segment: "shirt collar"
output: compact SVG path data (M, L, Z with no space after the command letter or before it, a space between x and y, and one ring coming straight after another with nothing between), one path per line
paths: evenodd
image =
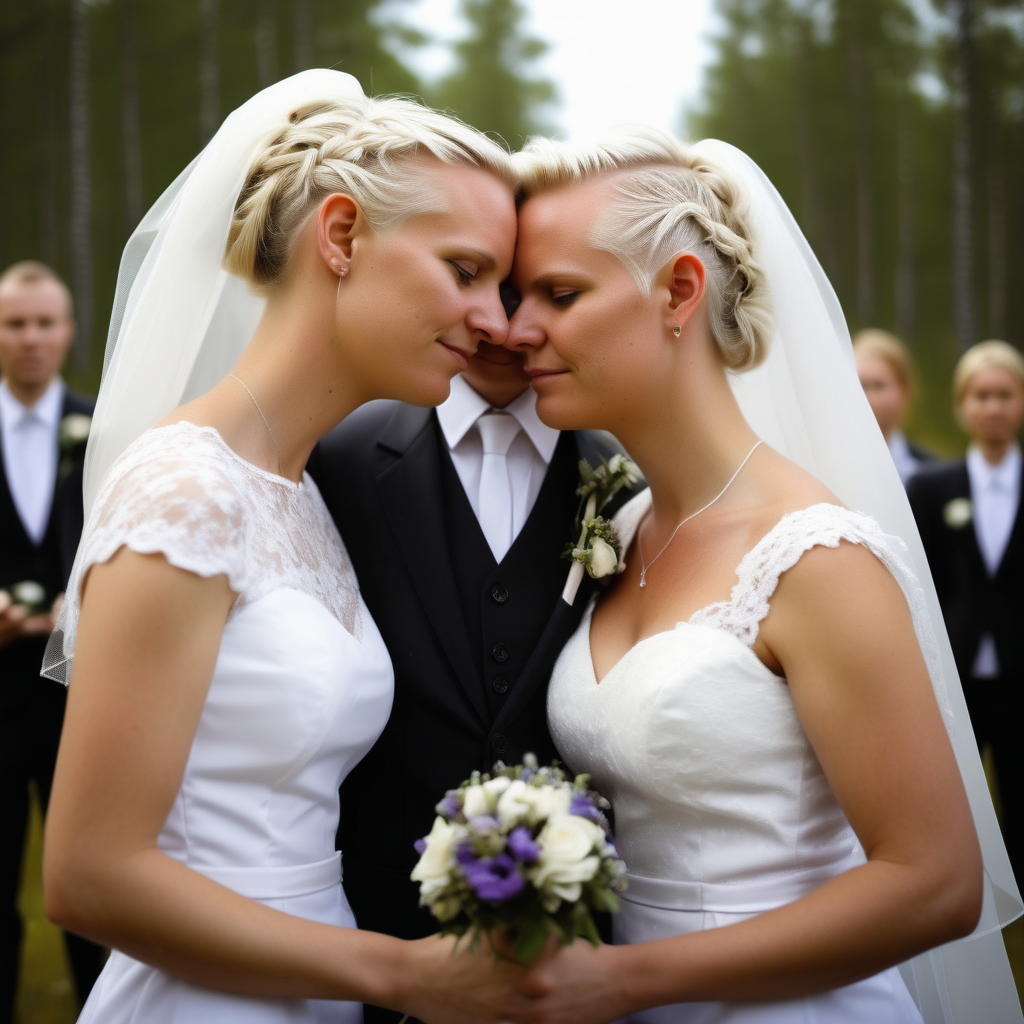
M64 384L60 378L55 378L33 406L25 407L10 389L6 380L0 381L0 415L3 424L12 430L30 416L39 420L51 430L56 430L59 422L63 404L64 392Z
M970 477L980 486L992 488L993 487L1013 493L1018 490L1020 483L1022 463L1024 463L1020 447L1015 443L1008 450L1001 462L994 466L988 463L979 449L973 446L968 450L967 463Z
M470 431L480 416L492 408L487 401L466 382L460 375L452 380L449 398L436 411L446 442L450 449L456 447ZM536 392L529 388L502 410L515 418L545 463L549 463L556 448L560 432L544 424L536 413Z

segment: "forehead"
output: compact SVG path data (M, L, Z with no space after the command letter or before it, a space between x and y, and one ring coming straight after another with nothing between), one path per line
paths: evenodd
M981 367L972 374L967 386L968 390L987 388L998 388L1002 389L1009 388L1024 389L1024 384L1014 372L1008 368L997 364L989 364Z
M566 233L575 237L588 239L600 213L607 209L612 199L613 184L622 177L622 172L599 174L580 182L544 191L523 202L519 212L520 232L534 236L550 233Z
M451 219L489 222L514 220L514 198L510 186L489 170L464 164L445 164L433 157L418 157L413 161L412 174L430 193L432 212L419 215L423 217L442 217L446 215ZM408 220L419 219L414 216Z
M27 317L34 316L63 317L68 314L69 304L67 291L61 283L47 278L42 278L29 281L9 280L0 287L0 311L6 317L16 316Z

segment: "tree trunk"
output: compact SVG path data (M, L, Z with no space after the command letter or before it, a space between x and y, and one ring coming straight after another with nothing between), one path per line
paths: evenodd
M275 0L259 0L255 34L255 40L258 76L260 87L264 88L274 83L278 78L277 42Z
M301 71L313 66L313 22L311 6L311 0L293 0L294 34L294 48L295 70Z
M91 344L94 310L93 256L91 232L91 212L92 190L90 159L89 61L88 8L86 0L72 0L70 15L69 103L70 123L71 190L70 236L73 287L76 310L77 333L74 345L74 367L77 372L85 373L90 366Z
M818 199L814 166L813 133L811 121L813 78L813 53L810 25L801 25L798 76L798 99L797 116L798 150L797 154L801 189L801 213L802 229L813 247L818 243Z
M131 234L143 216L143 194L138 63L138 15L137 0L121 0L122 122L125 168L125 209L127 224L127 234Z
M962 353L975 342L974 284L973 277L973 201L971 116L973 104L972 0L952 0L956 16L956 93L957 119L954 149L954 224L953 281L954 319L958 348Z
M913 345L916 329L916 270L915 247L915 179L913 155L913 136L911 118L911 97L906 92L900 98L897 119L897 240L895 296L897 331L907 345Z
M857 311L861 325L869 325L874 321L876 313L876 297L875 278L872 170L872 124L869 74L870 68L863 37L862 14L855 5L851 3L848 30L849 64L854 108L856 145L854 155L856 223Z
M998 107L993 113L988 159L988 274L989 336L1005 339L1007 332L1007 264L1006 241L1006 210L1001 129Z
M219 125L219 61L218 42L219 0L200 0L201 32L199 77L200 81L200 128L201 142L204 146L215 133Z
M57 98L54 82L55 73L53 56L56 50L56 20L52 0L45 0L44 8L42 44L39 49L38 94L40 117L40 143L38 153L39 222L40 252L44 261L54 267L58 257L57 204L57 180L58 149L56 136L58 119Z

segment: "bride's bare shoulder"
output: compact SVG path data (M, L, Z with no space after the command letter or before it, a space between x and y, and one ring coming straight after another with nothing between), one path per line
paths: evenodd
M764 456L755 467L756 478L754 484L759 494L759 511L757 527L766 532L788 514L823 503L845 507L844 503L827 487L810 473L765 444Z

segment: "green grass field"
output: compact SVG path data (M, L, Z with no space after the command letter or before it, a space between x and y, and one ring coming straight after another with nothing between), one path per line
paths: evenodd
M43 910L41 868L42 837L40 817L37 806L33 800L29 842L26 850L23 884L19 905L26 921L25 942L15 1024L73 1024L78 1014L60 931L45 918ZM1019 993L1024 999L1024 919L1020 919L1004 930L1004 938Z

